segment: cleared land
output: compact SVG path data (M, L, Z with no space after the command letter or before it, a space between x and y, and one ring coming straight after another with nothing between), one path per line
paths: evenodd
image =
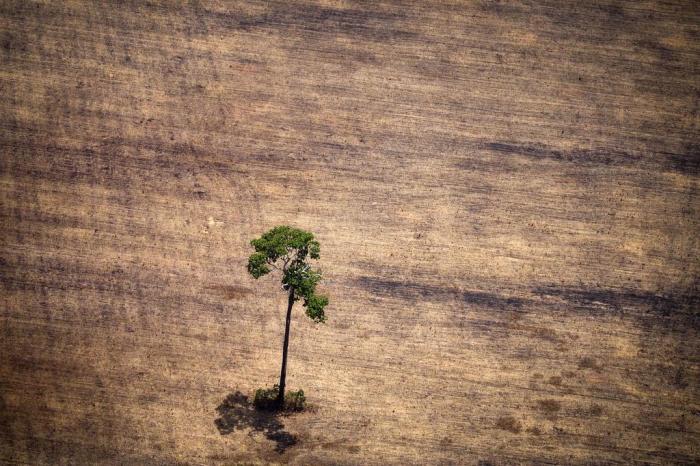
M700 9L695 1L566 2L245 2L44 2L0 1L0 462L10 464L234 464L238 462L331 464L690 464L700 462L700 196ZM321 244L329 322L316 327L297 310L293 321L288 385L305 390L314 410L278 420L256 419L234 395L273 383L279 372L285 296L274 279L253 281L245 271L249 240L274 225L286 223L316 232Z

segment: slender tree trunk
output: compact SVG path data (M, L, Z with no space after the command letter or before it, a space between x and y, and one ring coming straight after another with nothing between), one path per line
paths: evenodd
M285 337L284 335L283 353L282 364L280 377L279 390L277 401L278 409L282 409L284 404L284 398L286 378L286 369L288 350L289 337L291 317L291 313L294 302L294 289L290 286L289 293L288 306L286 318Z

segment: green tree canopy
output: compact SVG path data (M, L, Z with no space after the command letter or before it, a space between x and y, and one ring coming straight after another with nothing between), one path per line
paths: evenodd
M313 234L306 231L288 226L277 226L250 242L256 251L250 255L247 268L250 274L256 279L269 273L274 269L281 271L283 288L291 293L294 301L302 299L306 314L315 322L325 322L326 318L324 310L328 302L328 298L323 295L316 294L316 287L322 278L320 271L313 270L307 260L320 258L320 245L314 238Z

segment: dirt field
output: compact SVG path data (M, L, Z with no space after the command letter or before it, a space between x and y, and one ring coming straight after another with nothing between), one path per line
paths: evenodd
M0 463L5 464L437 464L697 464L700 460L700 7L696 1L553 1L407 2L357 1L297 2L77 2L0 0ZM312 230L321 242L322 291L330 296L327 325L315 325L296 307L292 326L287 385L305 390L312 410L284 418L256 418L240 395L275 382L279 371L286 298L277 278L251 279L245 269L251 238L280 223Z

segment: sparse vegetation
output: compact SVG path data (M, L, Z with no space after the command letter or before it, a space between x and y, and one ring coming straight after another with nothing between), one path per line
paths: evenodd
M587 407L583 406L574 407L573 412L577 417L596 417L600 416L603 412L603 408L599 405L594 403Z
M558 376L551 376L549 379L548 383L552 385L559 386L561 385L562 381L562 377Z
M500 429L508 431L512 433L520 433L522 429L522 426L519 420L518 420L512 416L504 416L497 419L496 423L496 427Z
M534 329L533 334L534 337L554 343L560 343L561 341L557 334L553 329L549 328L538 327Z
M688 387L688 383L685 376L685 371L683 366L679 366L675 371L673 376L672 383L675 387L680 389L684 389Z
M559 412L561 409L561 405L559 401L552 399L546 399L542 400L537 400L537 408L543 413L544 417L548 419L553 420L557 417Z
M601 406L597 404L592 404L589 408L587 413L591 416L596 417L601 415L603 411L603 410Z
M306 399L303 390L299 389L301 390L295 391L287 391L285 394L284 409L288 411L302 411L306 406Z
M544 400L538 400L537 403L540 410L548 414L553 414L557 412L561 409L561 405L559 401L552 399L546 399Z
M253 404L256 409L264 411L274 411L280 409L278 402L279 396L279 385L275 384L272 388L261 388L256 390L253 401ZM285 411L302 411L306 406L306 400L303 389L296 391L286 391L284 398L284 405L280 408Z
M279 387L276 383L273 387L268 389L264 388L257 389L254 396L253 404L257 410L270 411L277 409L278 405L277 401L279 392Z
M596 360L590 357L587 356L582 358L579 362L579 369L587 369L600 370L600 366L598 364Z

